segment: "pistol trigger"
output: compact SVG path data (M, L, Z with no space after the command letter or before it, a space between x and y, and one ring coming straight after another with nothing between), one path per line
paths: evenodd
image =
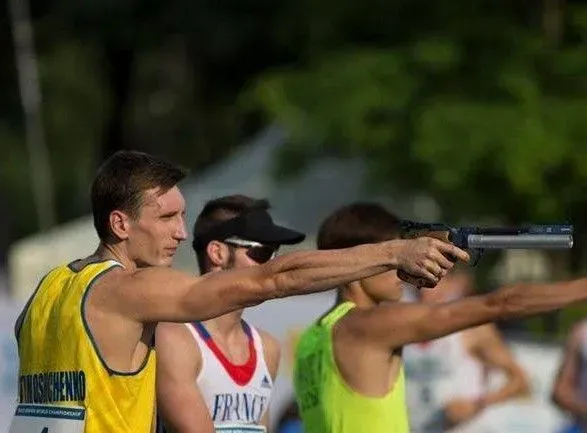
M479 262L483 253L483 250L481 249L472 249L471 251L470 249L471 262L471 266L476 266Z

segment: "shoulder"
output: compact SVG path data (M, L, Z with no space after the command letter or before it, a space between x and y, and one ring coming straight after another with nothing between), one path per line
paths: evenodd
M193 339L192 335L188 327L191 324L187 323L181 323L161 322L157 324L156 331L156 335L161 337L163 339L169 339L176 340L185 339L190 336Z
M108 280L118 279L132 274L132 272L128 270L121 264L113 260L102 260L90 261L87 259L80 260L65 264L59 268L62 271L69 272L78 275L87 275L93 280L100 282Z
M379 305L373 307L365 308L354 306L343 314L338 316L335 321L326 326L327 331L323 333L324 342L328 341L334 351L338 351L341 355L352 353L344 348L351 348L361 350L374 350L387 353L389 349L389 345L381 344L377 343L379 336L393 332L394 326L389 326L383 325L390 316L387 313L389 309L401 308L401 306Z
M155 349L158 373L163 377L175 377L180 378L186 374L199 374L201 366L201 356L199 347L185 324L181 323L162 323L157 324L155 336Z
M377 305L372 307L365 308L354 306L345 309L343 314L337 315L335 323L331 322L333 342L340 339L347 340L354 340L358 342L364 342L366 337L371 334L376 324L381 322L382 317L393 315L394 311L402 311L406 304L397 303L393 304Z
M271 358L280 357L281 346L279 341L272 335L266 331L258 328L254 328L257 332L261 340L264 351L266 357L268 356Z
M187 350L188 351L199 351L198 347L192 334L188 328L189 324L179 323L174 323L162 322L157 324L155 335L155 347L160 350L163 349L173 348L173 351Z
M115 265L113 272L106 274L114 281L115 277L118 280L113 284L113 288L120 291L126 291L130 289L141 290L147 287L155 287L159 288L162 284L168 284L170 280L180 286L186 283L192 284L196 282L205 280L203 276L196 276L183 272L179 270L167 267L150 267L131 270Z
M132 277L134 273L129 271L121 266L116 264L107 267L104 261L104 265L97 267L93 270L96 274L92 282L93 288L99 288L99 293L101 293L105 296L109 296L113 292L123 288L126 281ZM93 292L91 296L96 296ZM84 270L89 269L90 268L85 268Z

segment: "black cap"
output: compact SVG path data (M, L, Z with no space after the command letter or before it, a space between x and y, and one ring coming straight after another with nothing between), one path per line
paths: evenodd
M194 236L192 245L194 249L207 245L210 241L215 240L221 241L231 237L236 237L265 244L286 245L292 245L300 243L306 238L306 234L275 224L267 211L263 209L255 209L251 211L221 222L215 225L206 232Z

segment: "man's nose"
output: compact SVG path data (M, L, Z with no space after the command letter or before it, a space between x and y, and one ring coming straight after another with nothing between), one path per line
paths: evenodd
M188 236L186 226L184 221L182 217L180 222L177 226L174 236L174 238L180 241L186 240Z

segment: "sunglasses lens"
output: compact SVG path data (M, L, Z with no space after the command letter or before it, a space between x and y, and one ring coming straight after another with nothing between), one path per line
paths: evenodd
M270 260L276 255L277 249L273 247L269 246L261 246L257 247L252 247L248 248L246 253L248 257L258 263L265 263Z

